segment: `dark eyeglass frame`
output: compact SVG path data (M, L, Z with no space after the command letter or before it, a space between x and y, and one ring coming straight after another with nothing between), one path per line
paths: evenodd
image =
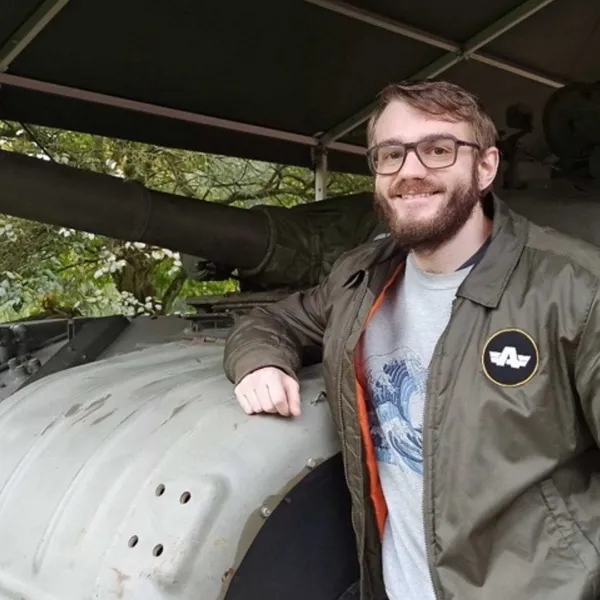
M370 170L373 174L386 175L394 175L398 173L404 165L409 152L413 151L423 166L428 169L432 170L436 170L449 168L455 164L458 158L458 151L460 147L471 147L481 151L481 147L479 144L459 139L451 135L434 135L427 136L415 142L407 143L400 142L394 143L388 142L384 142L371 147L367 151L367 158ZM418 146L426 142L438 141L439 140L453 141L454 145L454 156L451 162L442 166L435 167L431 167L426 164L421 157L418 150ZM379 149L387 147L398 147L404 149L404 156L401 163L395 171L387 172L377 172L374 155Z

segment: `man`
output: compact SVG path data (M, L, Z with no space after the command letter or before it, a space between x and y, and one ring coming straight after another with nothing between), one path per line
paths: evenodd
M596 248L533 224L512 212L489 191L499 166L495 127L475 98L463 89L442 81L390 86L383 93L369 126L369 162L374 173L376 203L388 222L391 238L361 246L340 258L323 284L268 308L258 309L238 323L227 343L225 365L241 407L248 413L300 414L299 389L295 373L308 346L322 346L327 394L341 438L361 567L362 599L419 600L588 600L600 598L600 303L600 253Z

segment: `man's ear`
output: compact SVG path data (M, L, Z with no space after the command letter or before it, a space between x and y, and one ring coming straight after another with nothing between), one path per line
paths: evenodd
M498 172L500 160L499 150L495 147L490 147L481 154L477 167L477 175L479 190L482 191L489 189L491 187Z

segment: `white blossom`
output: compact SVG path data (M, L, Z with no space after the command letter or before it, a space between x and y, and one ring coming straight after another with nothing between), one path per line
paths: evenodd
M15 231L12 223L8 222L0 226L0 237L4 236L9 240L7 241L13 242L17 241L17 235Z
M61 227L58 233L62 236L66 238L68 238L76 233L76 231L72 229Z

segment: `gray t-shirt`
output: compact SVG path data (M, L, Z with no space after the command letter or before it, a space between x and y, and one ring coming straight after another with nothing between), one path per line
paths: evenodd
M383 540L383 560L384 580L389 600L434 600L434 595L426 557L422 502L423 459L422 454L422 430L428 369L434 349L449 320L453 301L458 288L472 267L441 275L424 272L416 264L413 256L409 254L404 273L390 289L366 330L363 349L363 370L369 395L369 418L383 492L388 508Z

